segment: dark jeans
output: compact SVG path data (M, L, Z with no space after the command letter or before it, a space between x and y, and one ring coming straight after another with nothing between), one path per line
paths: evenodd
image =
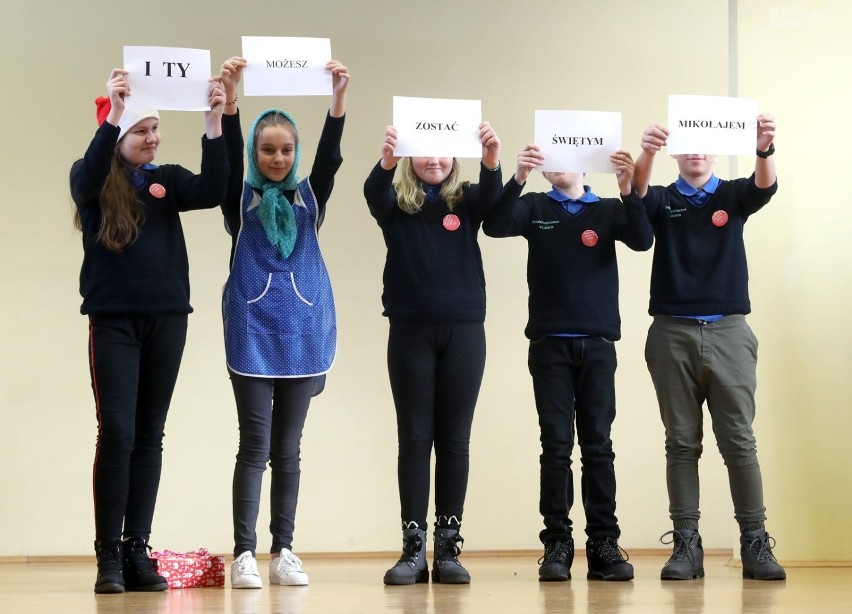
M484 370L485 356L485 337L483 323L449 324L418 324L391 319L387 354L389 377L396 410L399 446L398 463L398 477L402 522L415 522L425 529L429 495L431 450L435 448L435 496L436 516L454 517L461 522L467 487L469 468L469 445L473 416Z
M582 465L581 489L586 521L586 534L592 538L619 537L620 532L615 514L616 482L614 468L614 454L610 434L615 415L614 377L617 364L614 342L594 337L544 337L530 342L528 359L541 433L540 513L543 517L545 528L540 535L542 542L566 540L572 536L572 523L569 516L574 500L573 473L571 467L575 420Z
M91 380L96 408L98 430L93 478L96 536L100 540L112 540L123 536L149 539L161 473L164 427L186 340L187 316L183 314L151 317L91 315L89 319L89 359Z
M703 451L703 405L706 401L717 445L726 466L736 519L742 531L762 528L765 520L762 480L752 425L755 415L756 366L758 342L742 314L733 314L713 323L702 323L696 320L657 315L649 328L645 350L646 362L655 387L666 435L666 475L673 528L697 530L699 521L699 482L698 463Z
M270 552L277 553L284 547L291 550L300 480L300 443L316 377L288 378L261 378L244 376L229 372L237 408L240 434L233 479L232 494L234 532L234 555L238 556L247 550L256 553L257 541L256 527L261 496L262 477L268 462L271 468L271 489L270 494L272 543Z

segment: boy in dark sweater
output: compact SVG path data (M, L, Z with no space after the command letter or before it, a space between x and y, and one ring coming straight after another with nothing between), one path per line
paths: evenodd
M767 204L777 188L774 157L775 120L767 113L757 117L757 146L755 170L751 177L724 182L713 174L714 155L675 155L679 169L678 181L667 186L648 187L654 155L665 145L669 132L658 124L645 130L634 179L654 230L656 245L652 268L649 312L654 318L646 341L646 362L655 387L666 434L667 483L672 523L673 554L660 572L662 580L685 580L704 576L702 541L698 532L699 510L698 462L702 452L703 418L702 406L706 400L717 444L727 467L736 520L740 526L743 577L765 580L783 580L787 576L772 554L773 541L766 532L761 475L752 425L755 413L757 341L744 316L751 311L743 230L747 218Z
M539 571L539 581L563 581L569 579L574 550L569 513L574 499L571 454L573 448L575 415L578 441L582 452L582 494L586 518L588 579L632 580L634 568L623 558L618 542L620 531L615 513L616 480L610 431L615 415L614 376L617 362L614 343L621 337L618 304L618 276L615 242L620 240L635 251L649 250L654 236L640 200L631 187L634 163L629 153L620 151L612 155L622 199L596 197L583 183L584 173L544 172L544 176L554 187L550 192L520 195L529 173L545 161L538 147L530 144L519 154L516 174L506 183L498 206L482 225L486 234L493 237L524 236L528 242L529 319L524 333L530 340L528 364L532 379L541 432L540 510L546 528L539 534L545 548Z

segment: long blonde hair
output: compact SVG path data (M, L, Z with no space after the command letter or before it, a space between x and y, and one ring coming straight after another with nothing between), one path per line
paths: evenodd
M400 163L401 176L399 181L394 184L397 196L397 203L400 209L409 214L415 214L420 211L425 201L425 194L421 180L416 176L410 157L404 157ZM460 166L458 160L454 158L450 172L441 187L440 198L447 203L448 208L452 211L457 204L461 202L463 195L463 189L470 184L460 179Z
M111 252L120 253L135 242L144 219L144 211L137 199L135 190L128 177L125 163L124 163L117 146L110 170L99 198L101 221L96 240ZM77 229L82 231L82 224L78 209L74 211L74 224Z

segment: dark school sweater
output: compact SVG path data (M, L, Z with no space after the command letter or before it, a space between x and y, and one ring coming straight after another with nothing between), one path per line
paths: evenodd
M636 195L628 195L622 199L606 198L590 203L577 215L571 215L545 193L531 193L519 196L523 187L512 178L506 183L497 208L485 219L483 231L491 237L523 236L528 241L527 279L529 290L529 317L525 332L527 338L532 339L555 334L578 334L601 337L614 341L621 338L618 300L619 284L615 242L620 240L635 251L647 251L653 243L653 233L641 201Z
M479 184L470 184L463 188L463 197L452 212L444 201L426 199L420 212L412 215L401 210L397 204L396 191L392 184L395 169L383 170L378 162L365 182L364 193L369 209L382 231L387 250L383 276L384 288L382 296L383 315L409 321L427 323L484 323L486 301L484 271L477 237L483 217L495 206L501 189L502 177L500 168L489 170L480 163ZM443 224L444 217L451 214L457 216L460 223L456 230L446 230Z
M714 194L700 208L687 203L674 185L650 187L643 200L656 237L651 277L649 313L667 315L749 314L751 310L748 289L748 272L743 233L745 223L750 216L767 204L777 190L777 183L766 189L757 188L753 176L729 181L722 180Z
M178 165L162 165L146 171L143 185L135 190L144 212L144 218L136 241L119 253L110 252L96 240L101 220L99 197L109 171L120 129L104 121L98 129L83 158L73 164L70 174L71 195L81 218L84 256L80 274L81 314L159 315L191 313L188 258L179 212L219 206L224 197L228 171L224 138L202 139L201 173L197 175ZM154 195L163 193L155 186L162 186L166 192L159 198Z

